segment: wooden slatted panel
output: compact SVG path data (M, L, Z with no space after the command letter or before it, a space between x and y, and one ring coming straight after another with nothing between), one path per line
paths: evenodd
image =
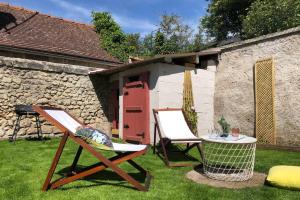
M256 136L259 143L268 144L276 144L275 116L274 95L275 85L274 87L275 82L274 65L273 58L270 58L257 61L255 65L255 88L256 110Z

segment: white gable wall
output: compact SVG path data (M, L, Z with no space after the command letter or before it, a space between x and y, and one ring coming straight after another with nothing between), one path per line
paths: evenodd
M122 131L123 117L123 77L126 76L138 74L146 71L150 72L149 80L150 98L150 133L151 143L153 143L154 133L154 119L152 109L157 108L167 108L165 107L181 108L183 100L183 91L184 71L186 67L172 64L160 63L155 63L127 70L114 75L110 79L111 81L119 79L120 94L119 99L120 104L119 111L119 121L120 125L119 134L122 139L123 135L123 129ZM209 62L207 70L190 68L192 71L193 90L195 105L195 109L198 114L198 131L200 135L205 133L213 127L214 107L214 90L215 68L215 63Z
M191 70L192 80L193 94L195 107L198 117L198 127L197 125L198 134L201 135L206 134L208 130L213 128L214 112L214 85L216 68L216 64L212 61L208 61L208 65L207 69L200 69L188 68ZM159 107L161 108L170 107L181 108L183 101L183 91L184 73L185 67L176 65L168 64L160 64L159 71Z
M197 128L198 132L198 136L206 134L208 130L211 130L214 126L214 99L215 83L215 79L216 65L214 61L208 61L208 63L207 70L201 69L193 70L192 73L192 83L194 100L195 108L196 113L197 111L198 119L198 123Z

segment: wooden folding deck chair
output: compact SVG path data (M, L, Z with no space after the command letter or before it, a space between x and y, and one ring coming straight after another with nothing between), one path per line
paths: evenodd
M50 107L33 106L33 109L58 128L64 133L50 168L42 189L44 191L51 189L55 189L61 186L76 180L89 176L93 174L101 171L107 168L110 168L122 178L127 181L131 184L137 189L141 191L147 191L149 187L150 183L151 177L150 173L148 172L135 162L132 159L137 157L146 153L147 149L146 145L125 144L117 143L113 143L113 147L114 151L117 155L111 158L107 158L102 154L98 151L97 151L80 137L76 137L74 134L78 126L83 126L84 124L73 117L69 113L62 109ZM78 150L71 166L69 175L66 177L58 179L55 181L51 182L52 177L54 173L64 148L64 146L68 138L69 138L79 145ZM93 165L87 167L79 171L76 171L76 166L80 156L83 149L87 150L90 153L100 161L100 162ZM145 185L143 185L123 170L118 167L119 164L126 161L140 172L145 176Z
M156 151L157 147L156 146L156 136L157 134L156 129L158 133L162 150L163 156L162 158L167 166L171 167L180 166L186 166L193 165L190 163L175 163L170 161L168 157L167 147L170 143L177 144L185 144L187 145L185 149L181 151L184 154L188 153L188 151L194 147L198 147L197 148L203 161L203 156L201 148L201 140L193 134L191 130L186 121L186 117L182 109L178 108L165 108L161 109L153 109L154 119L155 117L154 136L154 141L153 154L157 153L160 157L159 151Z

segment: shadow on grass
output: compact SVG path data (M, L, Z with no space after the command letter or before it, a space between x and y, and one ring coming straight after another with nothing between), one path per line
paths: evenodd
M187 153L186 153L181 152L185 149L178 145L174 145L170 143L171 144L168 144L166 148L167 152L167 156L168 156L170 162L199 162L200 160L191 155ZM162 159L163 159L163 150L161 146L162 145L160 145L156 147L158 154L159 152L158 156ZM199 156L200 158L200 155Z
M29 137L24 139L27 141L47 141L52 139L49 137Z
M82 180L90 182L92 184L87 185L69 186L65 186L61 188L57 188L60 190L66 190L73 189L86 188L104 185L120 186L126 188L135 189L132 185L132 187L128 185L129 183L118 175L118 174L114 172L109 169L106 169L91 175L78 180ZM139 172L135 172L137 173L127 173L131 176L136 180L142 184L145 180L145 175ZM61 179L70 175L71 169L70 167L66 167L55 173L61 176ZM76 167L76 172L80 172L86 168L86 166L78 165Z
M8 137L8 142L13 143L17 141L18 140L34 141L43 141L41 142L47 141L52 139L48 137L27 137L23 139L24 138L17 138L15 141L14 139L10 137L9 139Z

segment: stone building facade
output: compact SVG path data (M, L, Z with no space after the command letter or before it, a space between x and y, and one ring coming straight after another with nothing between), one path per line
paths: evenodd
M0 139L7 139L13 132L16 115L14 109L14 105L21 104L48 105L62 107L86 123L109 132L110 125L108 121L108 103L109 84L105 77L87 75L89 71L97 69L100 70L113 68L122 63L102 49L100 40L92 25L79 23L47 15L34 11L6 4L0 3L0 114ZM33 119L23 117L21 121L21 128L18 133L18 137L24 137L36 133ZM54 135L60 132L42 118L42 130L44 134Z
M107 118L107 110L104 109L108 107L108 82L105 78L91 76L87 75L90 68L87 67L30 60L26 59L4 57L0 55L0 139L4 139L8 137L12 134L16 117L14 110L15 104L28 104L58 106L68 110L77 117L86 123L98 128L104 129L107 133L109 130L110 125ZM29 117L24 117L21 121L21 128L17 136L24 137L32 134L36 134L36 130L34 120ZM44 134L50 134L52 137L60 131L42 119L42 130Z
M233 127L240 127L242 132L252 136L254 135L255 127L255 108L254 77L254 64L259 59L273 57L275 64L275 112L277 139L277 145L300 146L300 27L296 27L285 31L272 34L236 43L221 47L221 52L217 69L215 84L215 98L214 102L215 112L215 126L218 126L217 121L222 114Z

